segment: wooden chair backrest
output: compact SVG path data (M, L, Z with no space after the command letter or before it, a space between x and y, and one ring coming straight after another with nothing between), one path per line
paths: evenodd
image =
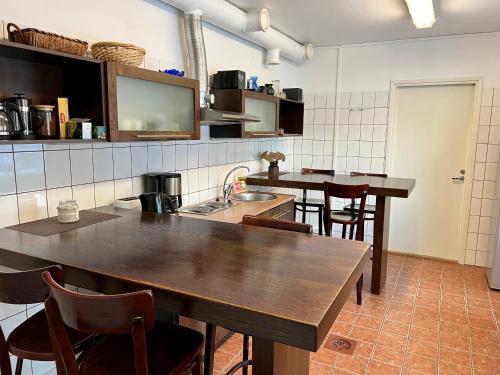
M262 227L289 231L310 234L312 233L313 229L311 225L285 220L275 219L267 217L263 217L247 215L244 215L242 219L242 225L248 225Z
M48 271L42 274L43 278L50 289L50 295L45 302L46 311L49 325L49 329L55 353L57 370L59 375L78 375L78 367L72 347L65 330L66 325L78 331L99 334L132 334L136 375L148 375L146 340L146 330L153 328L155 321L155 313L153 296L149 290L117 295L88 295L75 292L66 289L57 282Z
M367 195L368 195L369 185L365 184L361 185L347 185L331 183L324 181L324 188L325 212L324 216L325 220L326 234L330 237L332 226L332 219L330 213L332 211L331 207L330 198L353 199L359 199L359 207L357 221L354 225L356 225L356 240L362 240L362 235L361 228L363 228L364 220L364 214Z
M0 302L10 304L31 304L43 302L49 293L49 289L42 279L42 272L51 272L53 276L58 282L63 283L63 272L60 266L55 265L39 269L16 272L0 272ZM5 375L11 375L12 371L6 339L0 326L0 374Z

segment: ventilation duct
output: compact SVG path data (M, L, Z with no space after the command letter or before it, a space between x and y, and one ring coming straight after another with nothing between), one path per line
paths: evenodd
M280 55L288 59L298 63L311 59L313 54L313 49L311 44L301 45L289 37L268 25L266 32L266 20L269 14L265 11L252 12L248 13L231 4L225 0L161 0L164 2L184 12L189 12L194 9L199 9L203 14L204 20L227 31L232 33L263 47L268 50L279 48ZM261 31L255 31L257 23Z
M202 24L202 12L199 10L192 10L184 14L184 25L189 63L189 77L195 79L199 80L200 86L201 119L201 123L207 125L222 125L234 123L238 123L242 121L249 122L257 122L261 119L252 115L223 111L214 110L210 109L210 104L213 104L213 96L209 95L208 72L206 54Z

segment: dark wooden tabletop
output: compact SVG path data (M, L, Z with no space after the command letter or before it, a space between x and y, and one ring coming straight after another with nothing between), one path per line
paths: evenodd
M172 312L223 326L230 329L312 351L318 349L347 297L352 291L369 257L368 245L364 243L282 231L175 216L169 216L103 207L96 211L121 215L119 218L47 237L42 237L9 229L0 229L0 264L22 270L53 263L64 266L66 282L103 292L113 293L147 288L153 290L157 302Z
M338 174L334 176L319 174L303 174L300 172L281 172L278 178L270 178L267 172L262 172L255 174L249 175L246 181L248 185L269 186L287 188L292 188L312 190L323 190L323 182L326 181L341 184L351 185L366 184L370 186L369 194L371 195L407 198L415 186L415 179L387 177L389 178L375 177L351 177L350 175Z

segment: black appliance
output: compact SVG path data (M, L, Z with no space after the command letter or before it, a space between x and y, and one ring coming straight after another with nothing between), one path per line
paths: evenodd
M31 105L31 99L25 97L25 95L21 93L16 93L14 97L10 97L8 100L13 106L16 110L12 110L10 114L12 119L14 132L20 136L20 138L29 139L33 139L35 137L31 121L31 115L30 111Z
M301 102L303 101L303 92L301 88L286 88L282 91L286 94L286 98L289 99Z
M238 70L233 70L229 71L219 71L212 76L212 90L223 89L245 89L246 79L246 73L242 71Z
M161 193L145 193L138 196L142 207L142 211L152 212L160 214L173 214L177 212L177 210L173 202L167 194Z
M182 207L181 174L177 173L170 173L166 172L164 173L149 173L145 175L145 191L148 192L163 193L167 195L173 203L176 209Z

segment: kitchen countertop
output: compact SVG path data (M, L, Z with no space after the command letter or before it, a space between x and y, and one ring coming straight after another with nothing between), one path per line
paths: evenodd
M186 217L236 224L241 223L242 217L245 215L258 215L284 203L294 200L295 196L293 195L289 195L272 193L279 198L270 201L250 202L246 202L233 200L234 205L227 209L219 211L209 215L199 215L180 211L178 215Z

